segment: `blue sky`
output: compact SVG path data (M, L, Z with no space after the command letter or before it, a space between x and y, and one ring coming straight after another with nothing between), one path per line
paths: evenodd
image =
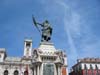
M100 57L100 39L99 41L100 35L100 0L0 0L0 48L6 48L6 50L8 54L8 56L22 56L23 54L24 39L27 38L32 38L33 42L33 48L37 48L39 44L40 41L40 37L39 33L36 28L32 25L32 14L34 15L38 22L42 23L45 19L49 20L50 24L52 25L53 29L52 41L57 49L60 49L65 50L68 57L68 63L69 67L70 67L77 62L75 61L79 58L88 57Z

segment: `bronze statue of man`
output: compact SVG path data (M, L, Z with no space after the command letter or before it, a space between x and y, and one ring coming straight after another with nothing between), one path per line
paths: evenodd
M46 20L47 21L43 22L42 26L41 24L42 28L42 41L49 41L51 38L52 33L52 29L48 21Z
M42 36L41 41L44 42L48 42L51 38L52 32L52 28L48 21L46 20L41 24L36 22L33 16L33 20L34 24L37 28L41 34L41 38ZM39 28L40 28L42 29L40 30ZM37 26L41 26L39 27Z

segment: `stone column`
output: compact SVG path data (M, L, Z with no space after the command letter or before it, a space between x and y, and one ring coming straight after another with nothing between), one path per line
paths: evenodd
M57 69L55 63L54 66L54 75L57 75Z
M61 75L61 69L59 65L58 68L58 75Z
M56 65L56 69L57 75L58 75L58 65Z
M60 75L62 75L62 67L60 65Z
M34 67L34 75L36 75L36 67Z
M43 64L41 64L40 67L40 75L43 75Z
M37 67L37 75L39 75L40 71L39 70L39 64Z

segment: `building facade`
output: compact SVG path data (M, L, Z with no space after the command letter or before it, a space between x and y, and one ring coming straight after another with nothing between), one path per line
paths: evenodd
M100 58L85 58L83 59L79 59L77 60L77 64L75 64L72 68L70 73L68 74L71 75L100 75Z
M0 75L66 75L68 74L67 63L67 57L65 53L66 52L64 52L61 50L55 48L53 43L49 42L41 42L38 48L32 48L32 40L30 39L26 39L24 42L24 52L22 57L11 57L7 56L6 50L4 48L0 48Z

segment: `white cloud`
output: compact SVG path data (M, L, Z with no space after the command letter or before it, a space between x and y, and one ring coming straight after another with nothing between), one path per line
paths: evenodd
M63 2L58 2L60 6L63 6L61 7L65 10L63 11L64 13L64 18L63 16L64 23L64 27L66 34L68 38L68 42L66 43L68 43L70 47L69 46L68 60L70 67L69 65L69 69L74 63L75 65L75 62L78 56L77 47L76 49L75 43L73 37L74 36L78 35L76 36L80 35L80 15L79 15L73 11L72 11L70 7Z
M85 14L81 14L77 12L67 4L61 1L57 3L61 6L62 6L64 14L65 14L63 18L64 22L64 28L68 38L68 42L70 47L70 53L68 55L70 65L72 66L73 62L75 65L75 60L76 62L77 58L86 57L98 57L100 52L99 49L100 49L99 45L100 47L100 41L97 40L100 40L96 37L95 36L93 33L93 31L90 25L87 23L85 21L86 16L83 15ZM76 43L77 42L78 44L76 47ZM78 39L79 38L81 39ZM78 46L78 49L77 47Z

